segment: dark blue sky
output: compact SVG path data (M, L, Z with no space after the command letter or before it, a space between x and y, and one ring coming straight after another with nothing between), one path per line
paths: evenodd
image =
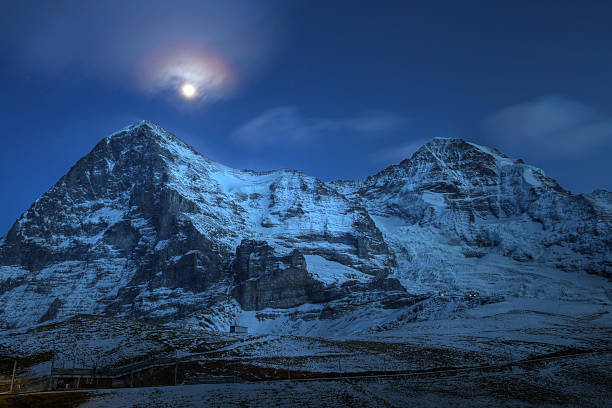
M484 1L480 2L338 1L176 1L108 1L0 2L0 76L2 83L0 98L0 235L7 231L16 218L104 136L137 120L148 119L170 130L206 156L233 167L262 170L283 167L297 168L322 179L361 178L399 161L432 137L457 137L492 146L539 167L573 192L589 192L596 188L612 189L612 23L612 3L604 1ZM178 89L183 82L195 83L198 93L191 101L179 96Z

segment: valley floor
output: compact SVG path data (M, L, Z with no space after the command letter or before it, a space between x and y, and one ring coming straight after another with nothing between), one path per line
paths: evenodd
M106 373L130 388L90 389L82 407L100 407L305 406L313 407L342 406L407 407L416 406L607 407L612 390L612 316L610 305L521 299L485 305L465 311L460 318L443 318L397 324L381 330L364 330L359 333L328 336L266 334L261 327L259 333L240 335L157 325L135 320L83 315L61 322L6 333L0 337L0 361L3 372L11 372L14 355L19 356L18 377L24 392L47 390L52 360L56 370L82 370L80 375L98 368L98 375ZM18 402L31 396L0 397L0 406L45 406ZM39 402L56 394L36 394Z
M230 383L207 384L88 390L86 394L81 391L25 394L11 397L0 396L0 407L43 406L66 407L78 405L85 408L102 407L259 407L280 406L329 407L333 406L378 407L416 407L433 406L462 407L607 407L612 393L612 350L565 349L558 352L532 356L516 361L445 367L439 366L426 370L349 372L301 373L302 379L281 379L288 374L261 361L260 371L253 361L240 367L240 375L229 379ZM361 360L356 353L353 357L337 355L336 366L348 365L348 360ZM243 378L249 375L253 378L265 375L275 380L243 382ZM385 349L390 345L370 343L369 347ZM435 361L449 356L429 355ZM422 349L423 354L432 353L433 350ZM407 355L398 359L412 360Z
M282 406L329 407L333 406L384 407L421 407L425 406L472 407L510 406L515 407L556 406L605 407L612 392L612 357L609 352L554 358L544 361L521 363L504 368L491 370L479 369L423 375L393 376L374 376L366 378L340 378L313 380L293 380L230 384L203 384L186 386L109 390L100 390L91 394L91 398L80 407L100 407L104 406L125 407L216 407L235 406L259 407Z

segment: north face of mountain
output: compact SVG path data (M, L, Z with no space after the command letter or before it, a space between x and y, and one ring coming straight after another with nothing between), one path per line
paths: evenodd
M612 194L601 190L589 195L572 195L537 168L509 158L494 149L455 139L433 139L404 161L362 181L326 183L295 170L260 172L232 169L209 160L154 123L139 122L102 140L17 220L0 244L0 327L28 326L84 313L149 319L161 322L201 322L208 327L221 326L245 313L270 308L287 310L310 304L341 311L333 318L355 312L354 305L413 305L417 298L406 295L405 288L416 296L437 291L478 292L483 296L540 296L578 298L590 291L592 297L606 299L605 279L600 278L605 291L596 293L579 283L588 273L610 278L612 271ZM326 318L330 313L322 311L308 314L308 319ZM534 271L542 272L543 279L533 279ZM570 272L577 286L567 285Z
M225 294L234 281L230 268L237 247L244 238L266 239L274 246L279 256L286 256L296 249L323 257L329 262L373 275L387 273L394 264L393 257L365 209L357 206L319 180L292 170L258 173L231 169L204 158L171 134L149 122L141 122L105 138L23 214L0 243L3 293L10 299L3 313L10 326L28 324L82 312L138 317L188 316L195 310L218 302L219 293ZM18 312L25 307L29 313Z

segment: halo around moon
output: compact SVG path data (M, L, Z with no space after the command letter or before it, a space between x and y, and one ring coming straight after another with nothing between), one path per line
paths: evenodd
M236 83L236 75L227 60L221 55L203 47L192 47L181 49L173 47L166 47L156 49L143 59L140 72L142 76L141 80L144 87L153 92L172 92L176 93L185 100L194 101L208 101L221 99L231 93Z

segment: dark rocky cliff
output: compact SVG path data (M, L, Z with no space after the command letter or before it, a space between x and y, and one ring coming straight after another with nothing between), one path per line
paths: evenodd
M447 288L464 291L480 285L480 291L515 293L520 287L500 287L492 280L470 279L470 271L483 267L493 271L536 266L580 273L586 272L610 278L612 271L611 239L612 200L609 192L599 191L589 195L572 195L539 169L511 159L497 151L457 139L433 139L409 158L362 181L326 183L292 169L260 173L231 169L203 157L174 136L150 122L140 122L102 140L17 220L6 236L0 239L0 295L5 302L0 314L1 327L22 326L84 313L137 317L166 322L230 310L235 300L243 311L335 302L356 293L403 290L403 285L425 293Z

